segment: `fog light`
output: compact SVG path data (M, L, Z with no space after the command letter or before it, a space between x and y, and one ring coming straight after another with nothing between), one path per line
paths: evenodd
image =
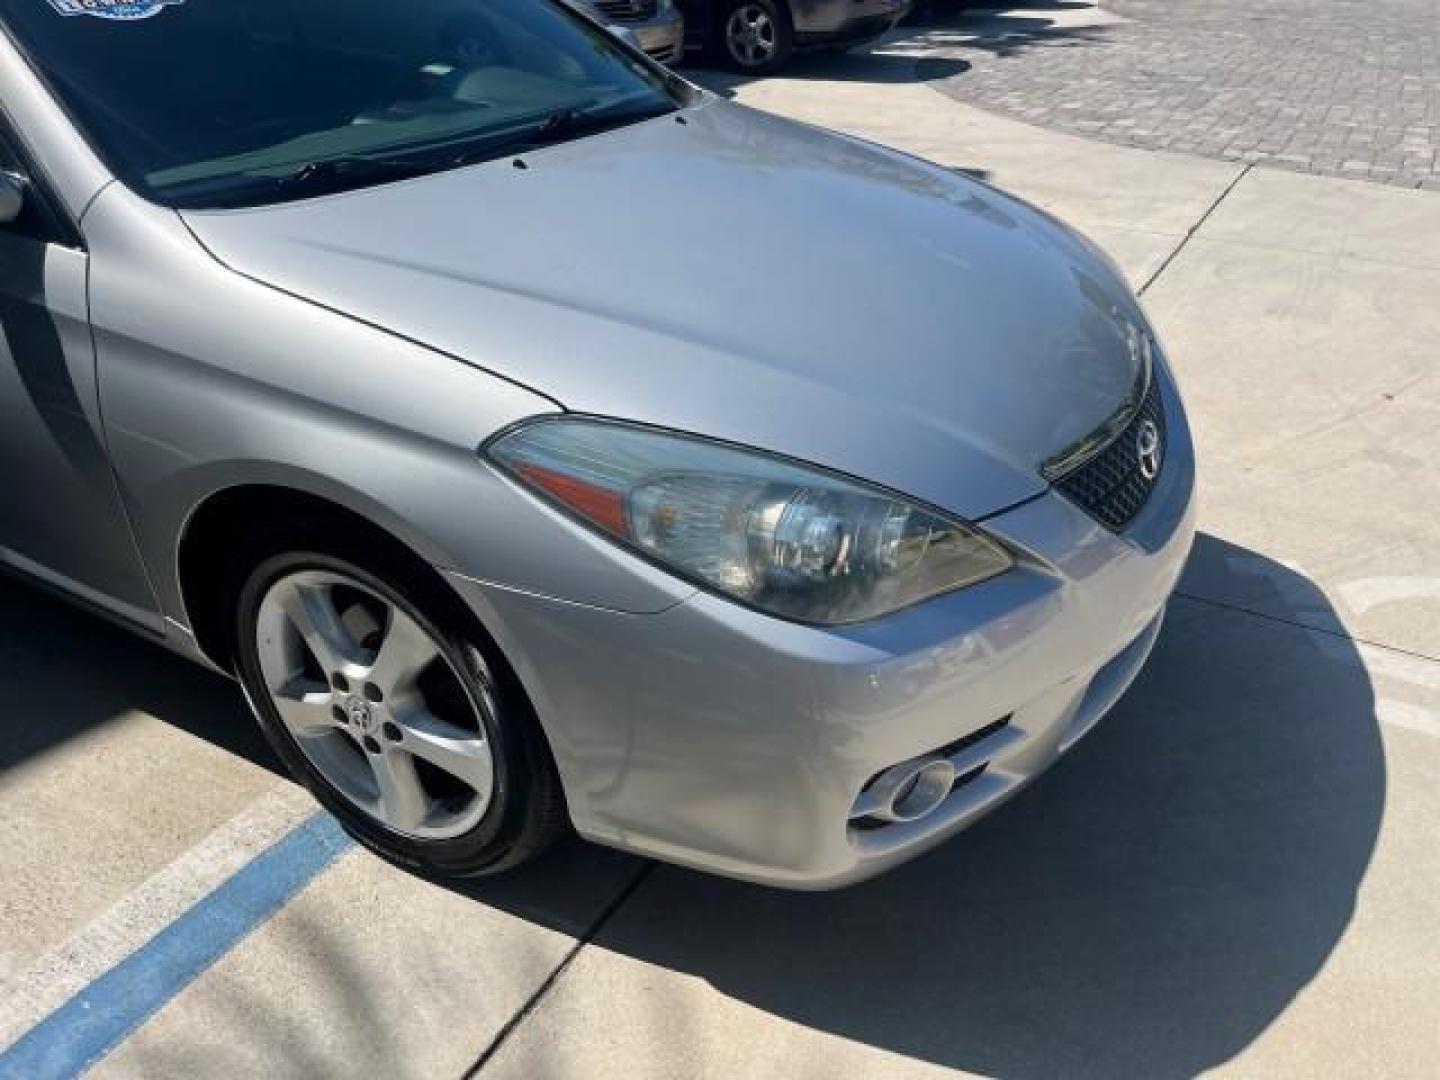
M944 758L930 758L906 763L890 769L877 780L874 786L877 808L875 816L890 822L908 822L921 819L938 809L952 790L956 775L953 765Z

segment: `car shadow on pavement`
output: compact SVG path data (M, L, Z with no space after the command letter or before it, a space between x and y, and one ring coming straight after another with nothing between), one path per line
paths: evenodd
M1094 3L1035 3L975 5L954 13L919 14L894 32L881 46L907 46L918 49L963 49L981 51L1003 59L1018 57L1037 48L1080 47L1103 44L1110 33L1105 26L1068 26L1037 12L1090 10L1099 6Z
M596 939L601 947L706 980L722 994L796 1023L932 1063L996 1076L1188 1076L1226 1061L1257 1037L1320 970L1346 929L1376 841L1385 800L1386 776L1370 679L1350 640L1181 595L1146 672L1107 720L1034 787L978 826L901 870L847 891L811 895L780 892L663 867L652 875ZM1202 535L1193 560L1216 574L1237 565L1252 579L1259 565L1279 595L1321 597L1312 584L1277 563ZM635 1000L629 1011L671 1004ZM688 1027L676 1017L677 1040Z
M144 712L278 774L283 771L231 683L222 677L183 660L155 645L15 579L0 573L0 684L7 696L7 708L0 724L0 774L51 748L134 711Z
M915 55L856 50L852 52L830 52L803 54L796 57L781 71L769 77L786 80L809 80L825 82L863 82L881 84L903 84L954 77L970 70L971 64L964 59L944 57L927 58L921 72ZM685 76L717 94L732 98L737 89L756 79L752 76L703 67L683 69Z

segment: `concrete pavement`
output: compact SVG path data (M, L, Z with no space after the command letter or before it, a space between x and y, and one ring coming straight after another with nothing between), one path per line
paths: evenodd
M457 891L422 882L352 848L97 1064L96 1076L457 1076L481 1061L483 1076L996 1075L1433 1076L1440 1044L1432 1003L1440 992L1440 794L1440 496L1432 465L1440 407L1440 197L1098 144L998 118L950 100L910 77L916 50L900 34L875 56L808 63L799 77L728 86L740 101L864 136L976 172L1072 220L1112 251L1145 295L1187 392L1202 459L1202 541L1150 668L1112 716L1043 782L972 832L898 873L845 893L797 897L679 871L576 845L516 878ZM266 798L289 806L281 781L225 684L23 588L0 581L0 670L11 699L0 748L0 998L29 992L146 930L210 871L227 824Z

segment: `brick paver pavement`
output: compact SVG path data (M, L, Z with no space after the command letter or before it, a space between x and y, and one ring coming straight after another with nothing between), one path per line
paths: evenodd
M1101 0L1102 8L1127 20L1108 25L1064 27L1053 14L1090 5L1062 1L969 12L950 24L971 68L934 85L961 100L1032 123L1103 140L1413 187L1440 188L1440 0Z

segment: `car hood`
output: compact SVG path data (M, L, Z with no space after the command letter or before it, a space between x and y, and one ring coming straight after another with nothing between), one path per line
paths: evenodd
M1123 401L1138 375L1121 318L1139 319L1130 292L1092 247L1049 217L975 180L896 153L713 99L683 113L525 155L391 185L273 207L183 215L204 246L235 271L437 349L545 394L569 410L630 419L758 447L842 470L966 516L982 517L1042 491L1041 463L1099 426Z

